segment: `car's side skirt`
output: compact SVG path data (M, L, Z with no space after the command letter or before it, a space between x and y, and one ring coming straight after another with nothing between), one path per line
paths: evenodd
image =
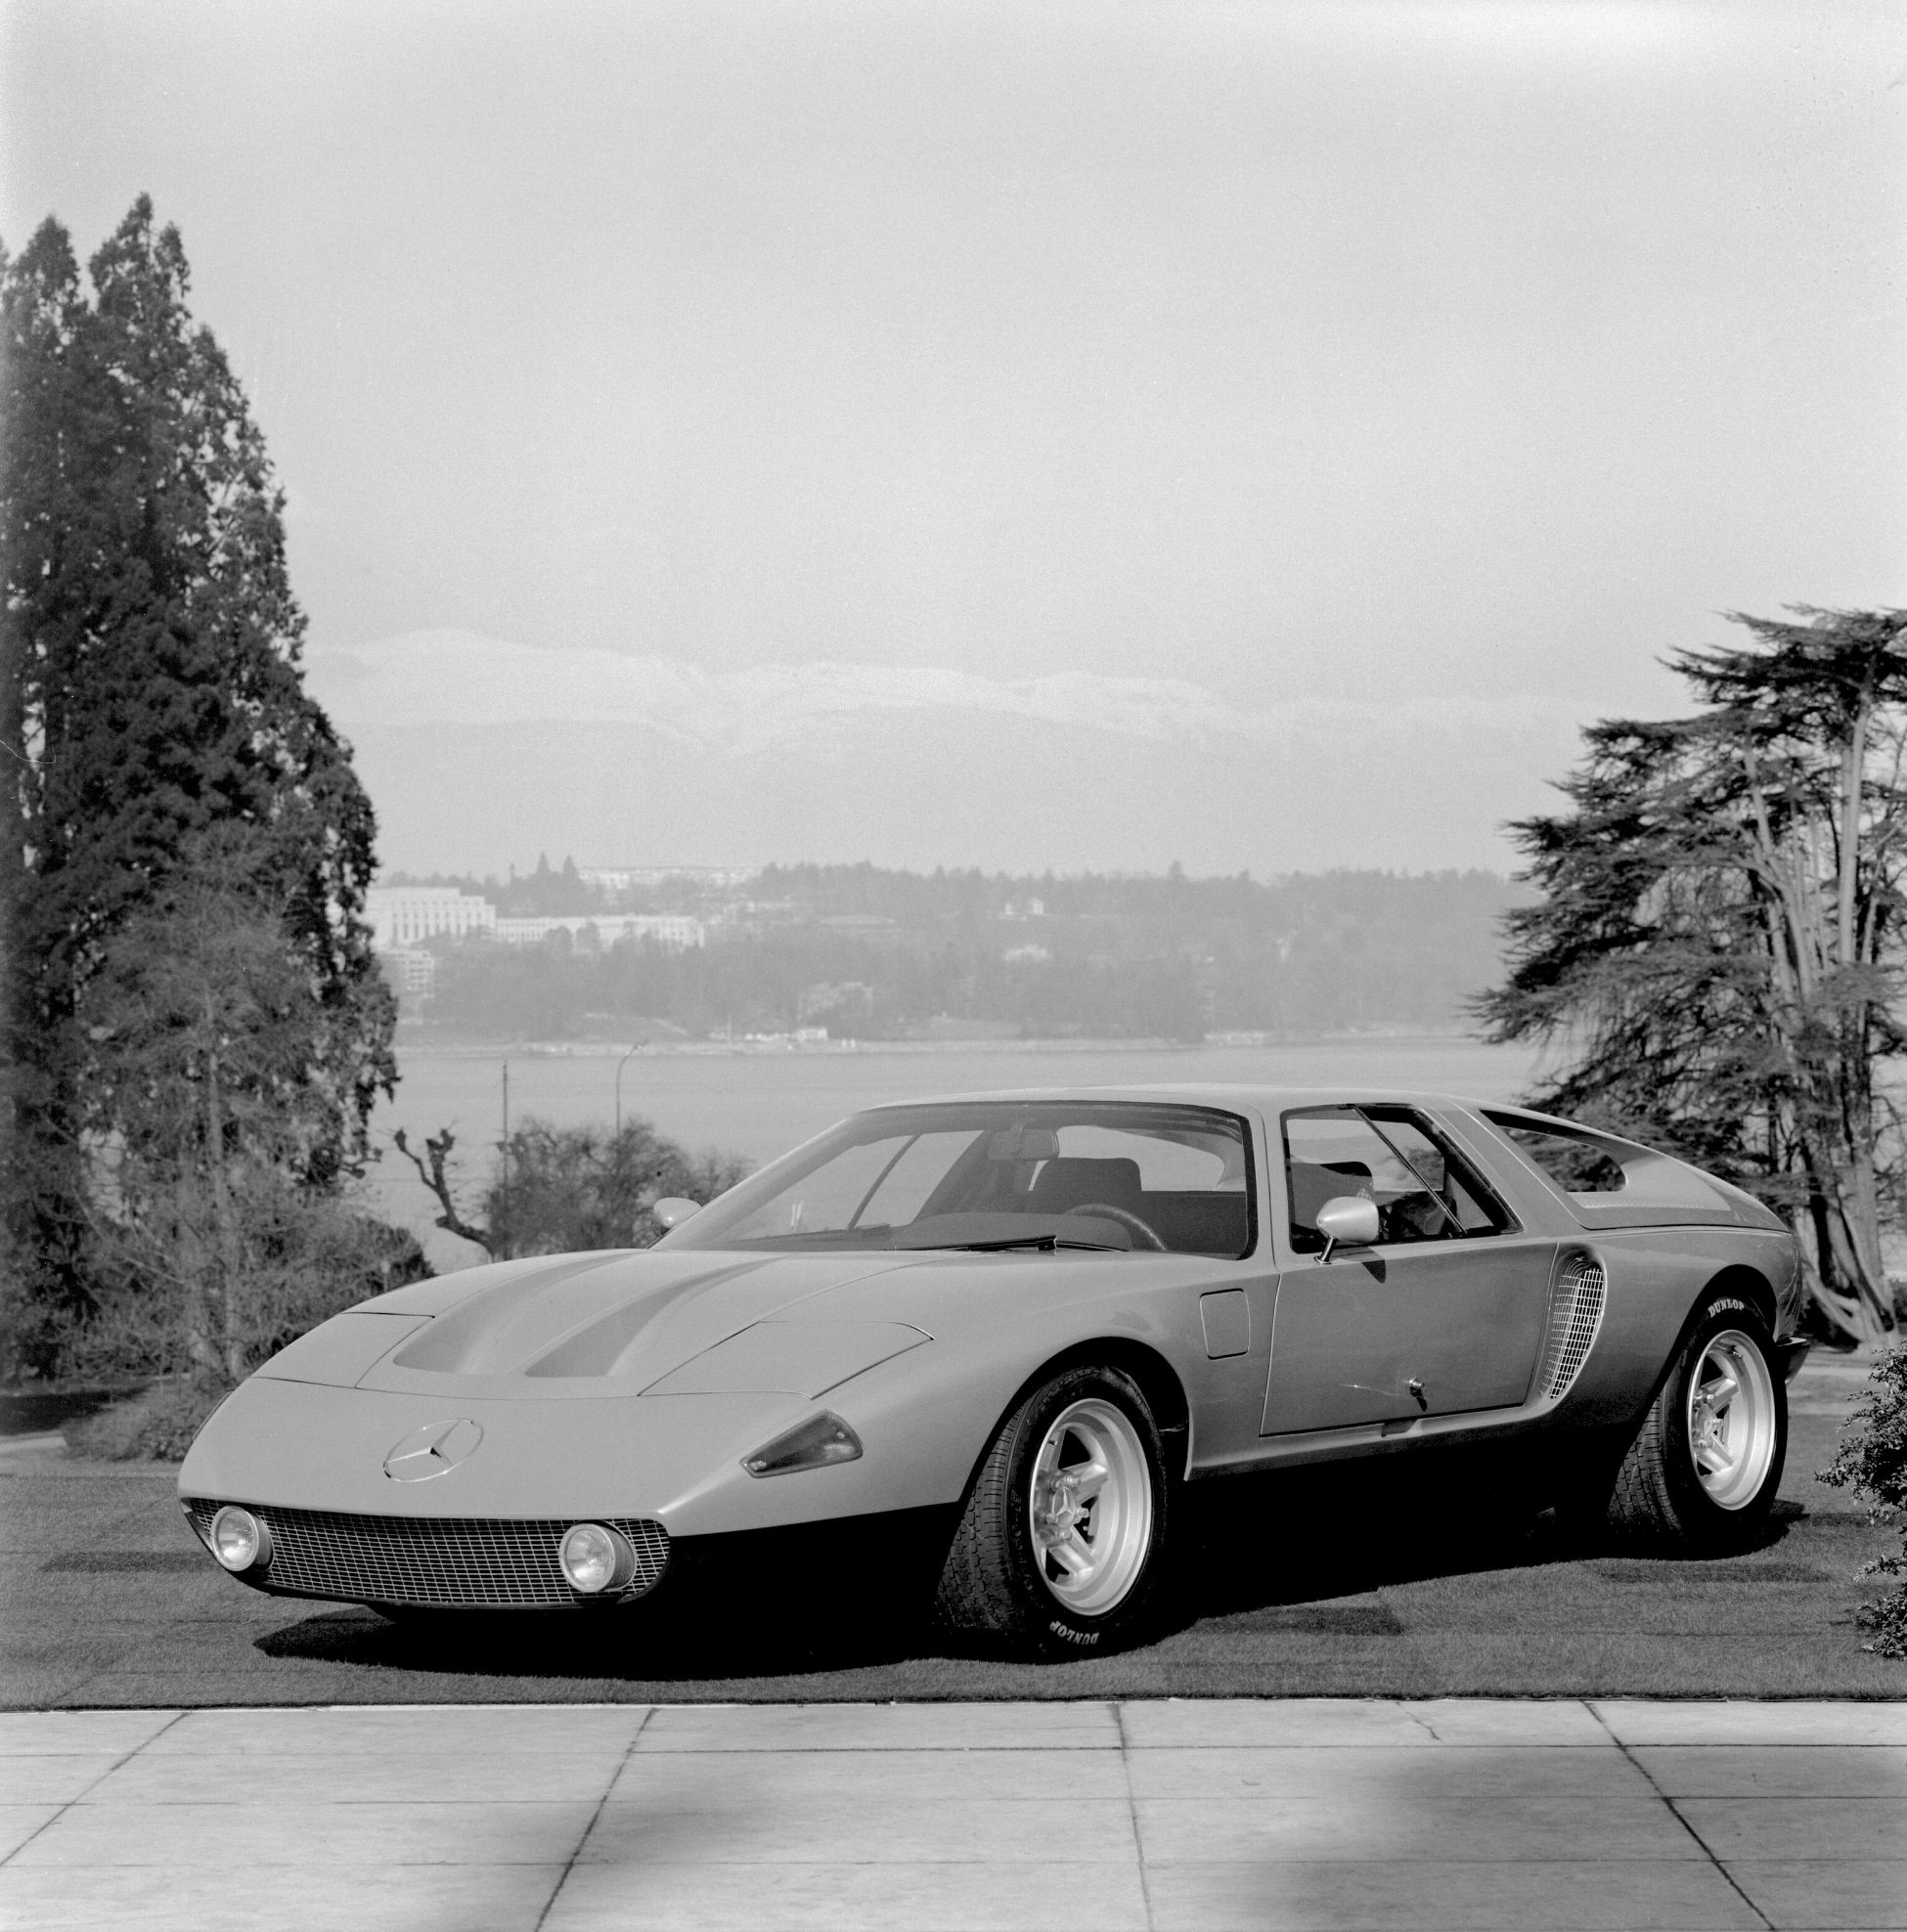
M1187 1470L1188 1481L1272 1467L1399 1453L1432 1441L1449 1444L1502 1437L1548 1425L1557 1412L1553 1404L1441 1416L1421 1416L1394 1421L1288 1433L1262 1438L1256 1448L1216 1461L1197 1463Z

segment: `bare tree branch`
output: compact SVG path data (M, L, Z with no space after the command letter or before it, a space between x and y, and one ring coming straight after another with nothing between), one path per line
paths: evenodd
M491 1235L485 1230L464 1219L456 1205L447 1171L447 1161L455 1145L455 1135L447 1128L425 1139L425 1157L421 1157L409 1147L405 1130L401 1127L396 1129L393 1138L395 1147L415 1167L422 1184L436 1199L442 1210L436 1219L436 1226L484 1248L487 1253L494 1251Z

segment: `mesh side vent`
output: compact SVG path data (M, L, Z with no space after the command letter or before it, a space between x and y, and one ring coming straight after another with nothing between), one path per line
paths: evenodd
M1601 1264L1590 1255L1579 1253L1569 1256L1561 1268L1552 1300L1549 1334L1541 1380L1542 1393L1550 1400L1560 1399L1574 1382L1586 1359L1598 1332L1606 1300L1606 1274Z
M343 1601L490 1607L562 1606L601 1601L574 1591L560 1568L559 1547L571 1519L412 1518L254 1507L252 1512L269 1527L274 1548L268 1578L273 1590ZM629 1540L637 1559L636 1572L623 1597L639 1597L654 1587L668 1563L668 1532L653 1520L603 1518ZM187 1512L201 1537L207 1536L220 1502L191 1498Z

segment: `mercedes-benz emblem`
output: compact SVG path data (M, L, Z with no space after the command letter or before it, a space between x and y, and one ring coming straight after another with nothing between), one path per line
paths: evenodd
M408 1482L425 1480L448 1472L471 1454L482 1440L482 1427L470 1419L453 1419L426 1424L407 1434L389 1452L382 1463L385 1475L391 1479Z

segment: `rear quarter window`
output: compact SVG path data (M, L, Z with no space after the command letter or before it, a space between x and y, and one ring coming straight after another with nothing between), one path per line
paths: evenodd
M1574 1135L1519 1123L1512 1119L1491 1115L1492 1123L1564 1191L1576 1194L1619 1193L1624 1186L1623 1167L1605 1142L1588 1135Z
M1631 1140L1486 1109L1486 1118L1571 1197L1589 1206L1733 1211L1711 1178L1686 1163Z

